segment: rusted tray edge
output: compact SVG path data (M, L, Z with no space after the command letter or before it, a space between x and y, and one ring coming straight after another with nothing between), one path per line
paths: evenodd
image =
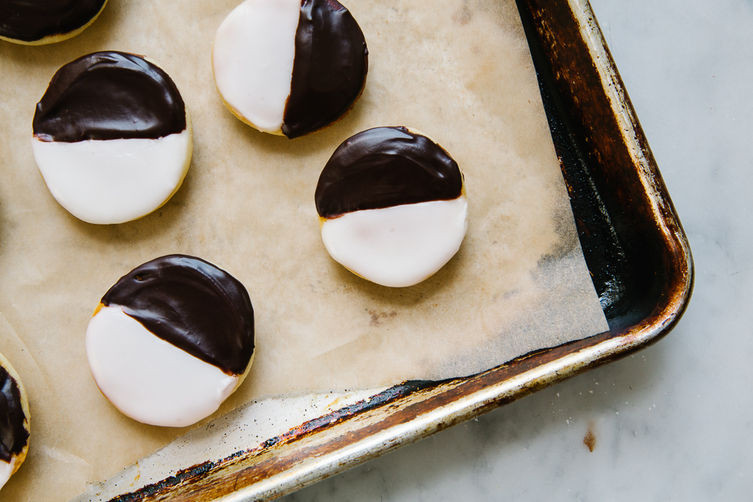
M662 237L668 260L674 266L660 302L652 313L631 326L525 356L478 375L419 387L407 394L399 393L340 421L324 421L321 426L262 449L243 452L222 462L207 464L182 472L171 480L125 496L120 500L207 500L219 497L234 502L275 497L295 490L382 454L401 445L409 443L599 364L623 356L656 340L669 331L684 311L692 291L693 267L689 246L647 143L587 0L560 0L551 4L567 5L579 25L579 31L593 60L616 121L620 124L621 135Z

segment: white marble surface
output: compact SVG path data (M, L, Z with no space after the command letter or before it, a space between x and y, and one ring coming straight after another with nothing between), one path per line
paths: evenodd
M673 0L655 1L591 0L692 245L696 267L695 294L682 321L664 340L633 356L592 371L514 403L289 496L286 501L340 501L363 500L412 501L513 500L517 501L752 500L753 476L753 305L753 234L749 217L753 210L753 126L753 0ZM596 441L591 453L582 440L590 428Z

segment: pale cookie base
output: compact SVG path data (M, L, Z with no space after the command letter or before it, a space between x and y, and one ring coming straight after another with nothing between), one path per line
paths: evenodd
M281 135L286 104L291 91L292 72L295 55L295 39L300 13L300 2L296 0L246 0L230 12L217 30L212 51L212 64L215 84L223 101L233 114L247 124L263 132Z
M38 167L52 195L65 209L78 218L89 223L100 224L116 224L138 219L162 207L177 191L183 183L191 162L193 145L191 124L187 114L187 128L182 132L155 139L134 138L130 139L90 140L72 143L41 141L33 137L32 147Z
M153 334L135 319L125 314L120 306L100 306L90 320L86 336L87 355L92 373L99 388L112 404L126 415L142 423L166 427L182 427L190 425L214 413L223 401L237 389L251 365L252 359L248 363L243 375L230 375Z
M467 199L462 195L456 199L448 201L443 200L401 205L386 208L355 211L323 222L321 230L324 244L333 259L363 278L384 286L395 287L405 287L414 285L428 278L444 266L459 250L467 229Z

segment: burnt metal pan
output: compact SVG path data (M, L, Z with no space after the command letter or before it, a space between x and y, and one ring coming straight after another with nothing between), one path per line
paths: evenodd
M516 0L537 70L543 101L569 193L584 254L609 325L608 331L585 339L531 353L481 373L440 382L406 382L357 403L305 423L252 449L241 451L221 461L202 463L133 493L122 495L119 500L211 500L216 498L236 502L280 496L521 397L536 390L640 349L664 336L679 319L689 301L693 279L693 265L688 243L632 106L587 0Z

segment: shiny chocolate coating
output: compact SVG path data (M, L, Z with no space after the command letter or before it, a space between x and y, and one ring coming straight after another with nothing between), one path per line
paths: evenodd
M102 298L101 303L106 306L120 306L127 315L137 320L151 333L196 357L219 368L229 374L239 375L244 373L254 351L254 314L249 296L244 286L228 273L201 259L184 255L168 255L148 262L139 266L120 279Z
M0 0L0 36L19 41L32 42L51 36L66 34L76 30L84 26L101 11L106 0Z
M186 118L185 105L175 84L163 70L136 55L118 52L106 51L86 55L60 68L53 77L45 94L37 105L33 121L34 136L43 141L71 142L128 138L158 138L186 130Z
M284 114L282 132L289 138L297 137L320 128L332 122L345 113L363 90L368 68L368 51L362 31L349 11L335 0L303 0L295 41L295 55L292 76L291 91Z
M10 462L13 457L22 452L28 441L29 433L25 425L26 417L22 406L19 386L15 380L4 367L0 366L0 460Z
M333 218L352 211L383 208L400 205L438 200L453 200L462 194L463 177L457 164L444 149L427 137L414 133L403 127L378 127L361 132L344 141L336 150L321 173L315 193L315 202L319 216Z

